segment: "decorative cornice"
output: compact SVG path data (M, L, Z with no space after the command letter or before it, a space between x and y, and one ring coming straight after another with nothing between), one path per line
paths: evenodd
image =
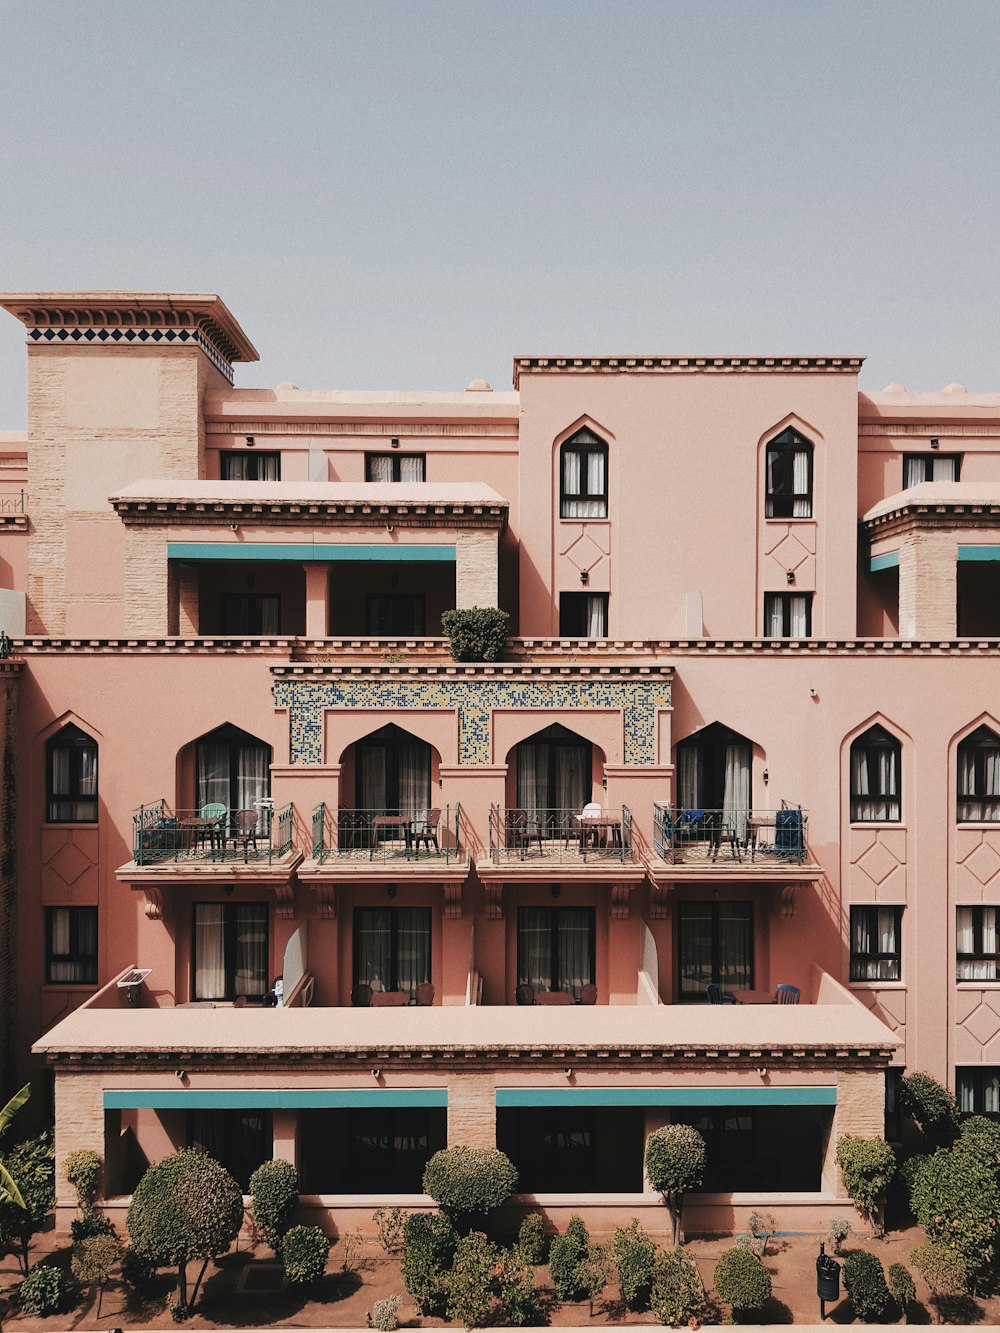
M882 422L861 422L858 429L859 438L906 437L927 441L930 437L951 438L1000 437L1000 425L971 422L931 422L909 423L889 420Z
M441 678L449 680L511 680L544 678L562 680L619 678L624 677L668 681L672 679L674 667L665 663L653 662L640 664L628 662L565 665L546 663L447 663L425 662L418 664L376 662L360 664L331 662L327 663L281 663L270 666L272 675L279 678L295 678L308 680L346 678Z
M21 512L16 513L0 513L0 530L12 531L20 531L27 532L28 528L28 517L27 513Z
M237 436L242 440L246 435L288 437L369 437L386 445L389 437L411 438L497 438L517 443L518 424L516 420L500 423L469 422L459 423L433 420L429 422L348 420L334 422L309 420L244 418L229 420L223 419L207 421L206 434L212 436Z
M861 526L871 538L882 537L916 528L921 530L943 528L951 529L1000 527L1000 503L975 503L967 501L951 503L906 501L863 521Z
M688 356L684 357L514 357L513 386L518 389L521 374L667 374L713 373L806 373L810 372L856 374L861 370L865 357L764 357L731 356L711 357Z
M236 520L245 525L257 523L272 526L276 520L284 525L314 523L318 520L336 519L343 527L384 527L388 521L395 525L419 528L466 527L503 529L506 525L509 506L505 500L492 503L405 501L390 503L374 503L285 499L255 501L243 499L172 499L131 497L112 497L113 508L128 526L156 526L175 521L190 525L205 526Z

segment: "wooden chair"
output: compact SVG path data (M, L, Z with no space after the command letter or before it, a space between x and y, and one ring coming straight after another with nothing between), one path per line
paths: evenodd
M793 985L781 983L777 985L774 1000L774 1004L799 1004L800 1000L800 988Z
M706 985L706 993L709 1003L719 1005L727 1003L737 1004L736 997L731 994L724 991L720 983L713 982Z
M353 986L351 993L351 1003L353 1007L371 1007L373 995L372 987L364 982Z
M432 1006L434 1001L435 989L432 983L426 982L420 984L416 987L415 996L417 1006Z
M432 841L436 852L440 852L437 833L442 811L437 807L427 810L425 818L415 820L413 837L415 853L419 853L420 845L423 841L429 856Z
M516 850L523 860L533 836L537 838L540 851L542 848L541 833L537 832L533 835L530 830L528 814L526 810L519 808L513 808L506 811L505 816L505 843L507 851Z
M595 1005L597 1002L597 987L592 983L586 983L581 988L580 997L578 1003L582 1005Z
M523 982L517 986L515 992L515 1000L518 1005L533 1005L536 1003L535 992L532 986Z
M235 846L242 843L244 862L248 861L248 850L251 842L256 855L257 849L257 829L259 818L259 812L255 810L239 810L233 815L229 838Z

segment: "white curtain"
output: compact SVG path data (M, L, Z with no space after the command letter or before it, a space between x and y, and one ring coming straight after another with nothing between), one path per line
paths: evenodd
M585 596L585 637L590 638L602 638L607 636L606 612L607 608L607 600L604 594L590 594Z
M280 633L280 596L267 594L260 597L260 633L264 635L276 635Z
M767 599L767 622L765 628L766 637L775 638L783 637L785 633L783 600L780 594L770 594Z
M425 475L425 460L422 456L414 455L401 455L399 459L400 481L405 482L423 482Z
M230 803L229 779L230 771L230 750L228 745L219 743L203 742L198 745L197 805L200 810L207 804L223 804L228 810Z
M960 906L957 910L956 939L956 951L958 955L957 974L959 980L997 980L996 950L996 929L997 907L974 908ZM976 913L980 913L980 941L977 949L975 924ZM960 955L979 955L964 958Z
M793 491L796 497L793 503L793 517L811 517L811 497L809 493L809 453L805 450L795 450L793 454L793 465L792 469Z
M960 1111L964 1114L995 1114L1000 1112L1000 1075L993 1068L985 1067L981 1069L971 1068L957 1070L957 1097ZM981 1088L981 1097L977 1106L977 1088Z
M276 481L280 479L280 454L240 452L222 453L222 479L236 481L256 480L267 481Z
M807 596L797 594L790 597L790 616L789 635L793 638L804 638L807 634Z
M695 746L688 746L678 749L677 756L678 798L680 808L686 810L701 809L701 786L702 758L699 748Z
M269 769L269 748L255 745L239 745L237 757L237 808L241 810L258 810L256 802L268 795Z
M267 973L267 907L262 904L237 904L235 908L235 918L234 996L245 995L252 998L262 997L269 988Z
M951 457L934 456L931 461L931 480L937 482L949 482L956 480L956 460Z
M418 986L431 980L430 947L431 943L430 912L425 908L398 908L396 912L397 942L397 971L394 980L394 989L407 992L414 998Z
M369 480L373 482L392 482L392 468L393 460L391 455L371 455L368 460L368 472Z
M399 744L399 810L402 815L414 816L426 811L430 803L430 751L426 744L419 742Z
M225 955L224 906L220 904L195 904L195 961L194 992L197 999L211 1000L225 998L226 983L225 970Z
M588 766L590 752L577 745L563 745L557 744L555 748L555 788L553 806L566 815L580 812L590 797L591 775ZM567 826L565 817L561 822L562 827Z
M898 821L900 817L897 752L893 745L865 745L863 741L855 743L851 753L852 781L852 818L856 821Z
M556 920L559 974L556 981L556 989L572 993L575 998L579 998L582 986L591 982L593 963L591 953L591 928L592 914L590 909L554 909Z
M726 747L725 763L724 814L726 827L732 830L742 839L746 837L747 817L750 806L750 752L746 745L729 743Z
M417 986L431 980L431 914L428 908L358 908L355 914L354 984L368 984L374 991L391 990L405 991L414 997ZM393 969L394 938L396 963Z

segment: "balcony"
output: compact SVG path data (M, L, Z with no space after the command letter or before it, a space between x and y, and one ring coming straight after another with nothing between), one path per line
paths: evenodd
M405 873L408 866L418 870L422 863L435 862L447 867L457 864L468 865L468 853L462 845L460 805L429 809L411 816L372 809L332 808L321 802L313 811L311 862L320 866L329 861L365 865L390 863Z
M627 806L603 808L596 805L586 807L584 812L561 809L534 809L491 807L489 854L493 864L542 861L549 867L577 867L610 862L627 863L633 861L633 829L631 812Z

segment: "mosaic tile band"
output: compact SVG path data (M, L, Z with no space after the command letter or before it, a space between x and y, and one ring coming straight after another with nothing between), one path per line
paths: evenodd
M278 679L273 686L275 705L289 710L290 762L294 765L316 765L323 762L323 719L326 709L374 709L438 708L458 711L460 764L480 767L490 764L491 713L507 709L563 710L614 710L622 713L624 764L640 766L656 764L656 711L671 708L671 682L660 679L562 679L520 680L378 679L335 680Z

